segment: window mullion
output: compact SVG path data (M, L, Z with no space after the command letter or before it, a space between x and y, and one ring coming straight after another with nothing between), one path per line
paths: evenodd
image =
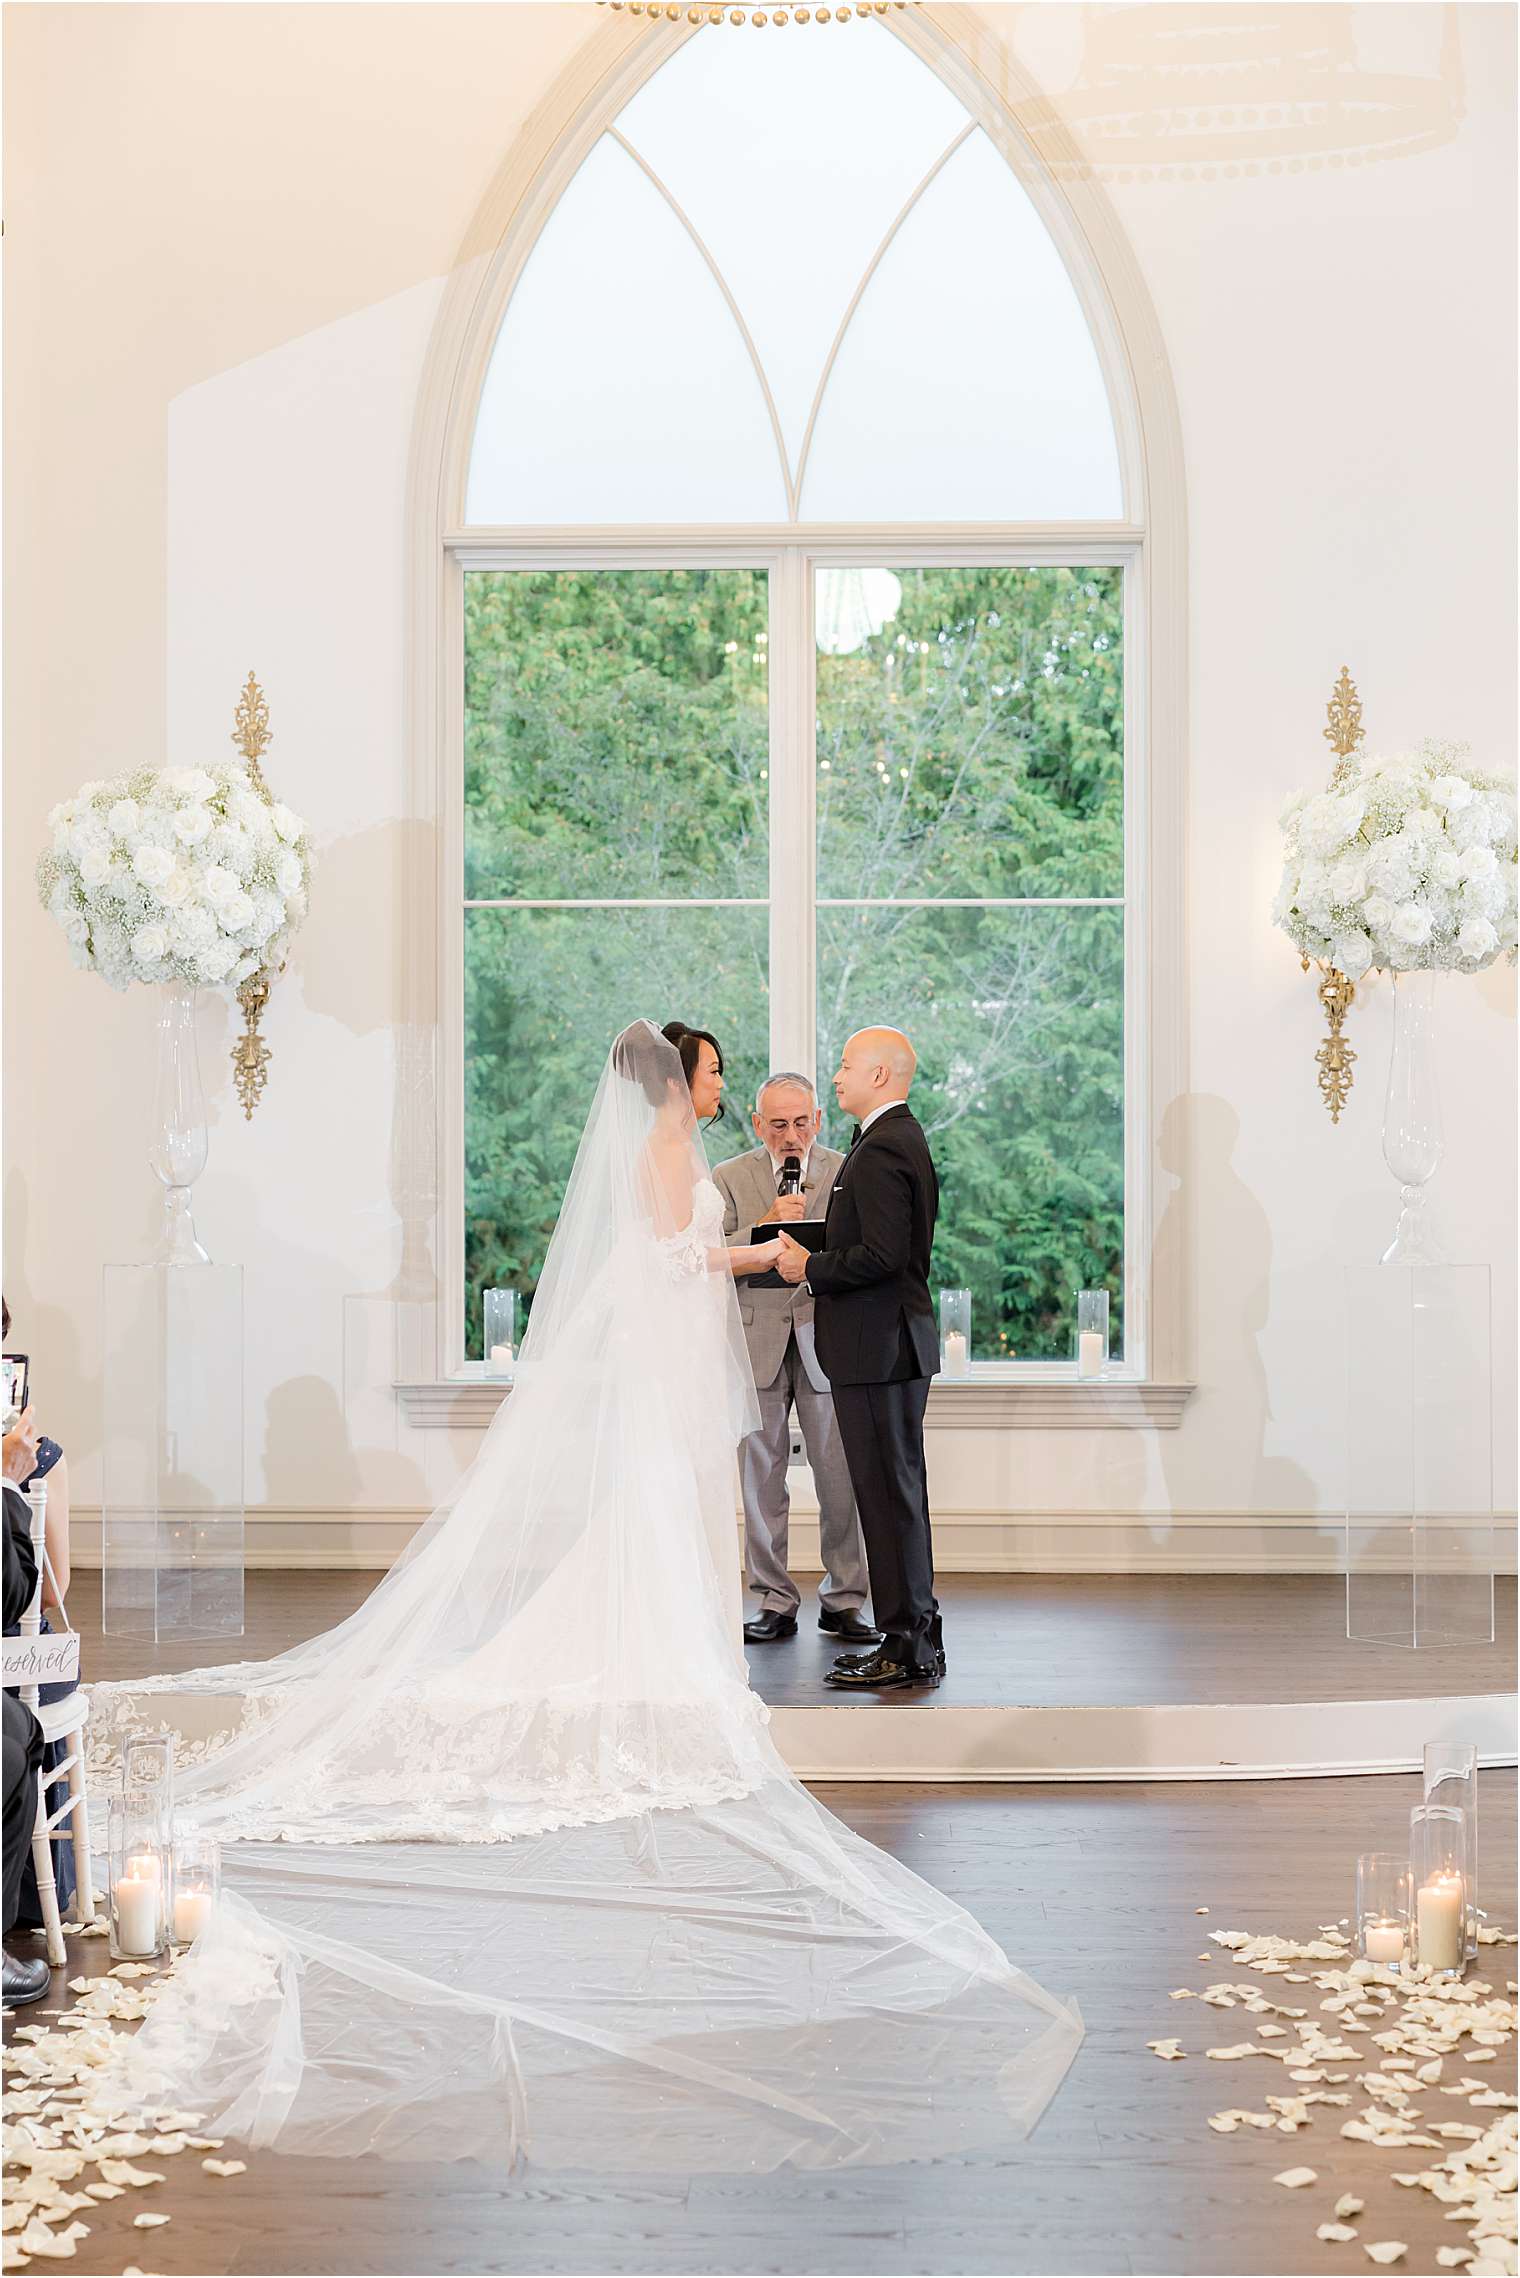
M815 692L811 560L800 548L787 548L776 560L770 577L769 706L770 778L769 833L770 875L770 1065L813 1071L816 1027L814 909Z

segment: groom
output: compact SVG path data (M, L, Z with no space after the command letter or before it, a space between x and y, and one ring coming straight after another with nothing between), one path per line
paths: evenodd
M909 1039L894 1029L868 1029L848 1039L833 1084L841 1109L858 1122L829 1199L823 1249L811 1254L786 1236L777 1270L789 1283L804 1283L814 1296L818 1360L827 1373L865 1537L875 1619L885 1634L881 1648L869 1655L841 1656L825 1681L849 1690L937 1686L945 1671L938 1604L933 1591L932 1547L922 1426L930 1383L939 1365L939 1345L928 1279L939 1187L923 1132L907 1103L917 1064Z

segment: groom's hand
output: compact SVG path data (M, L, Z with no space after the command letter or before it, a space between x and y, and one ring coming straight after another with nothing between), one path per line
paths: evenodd
M791 1284L800 1284L804 1279L810 1253L783 1232L779 1237L782 1247L775 1269L784 1281Z

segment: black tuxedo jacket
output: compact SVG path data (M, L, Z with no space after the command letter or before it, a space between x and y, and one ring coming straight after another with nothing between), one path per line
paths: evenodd
M938 1202L938 1181L922 1128L906 1105L896 1105L880 1116L853 1146L835 1180L825 1220L825 1247L811 1257L805 1278L815 1297L815 1339L819 1363L833 1384L889 1383L935 1375L940 1363L938 1329L928 1278Z

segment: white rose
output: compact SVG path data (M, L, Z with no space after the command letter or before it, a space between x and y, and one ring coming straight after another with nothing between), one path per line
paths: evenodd
M1463 874L1461 857L1447 848L1435 854L1431 869L1431 875L1435 882L1443 887L1450 888L1460 884Z
M1491 956L1499 947L1499 936L1494 926L1486 918L1469 918L1457 934L1457 948L1465 960L1478 960Z
M1373 946L1367 935L1358 930L1334 937L1332 948L1332 963L1350 979L1359 979L1371 966L1373 955Z
M188 872L177 867L154 889L156 898L161 907L171 910L180 908L193 899L192 885Z
M66 937L73 946L83 945L88 940L89 932L88 922L84 914L76 909L71 908L63 915L61 920Z
M103 847L90 846L81 856L79 862L79 873L82 881L88 888L103 885L109 877L113 866L109 854Z
M138 963L146 965L155 964L168 955L169 939L166 929L160 924L150 923L141 927L131 937L131 949L133 957Z
M300 859L295 853L287 849L281 853L275 865L275 881L282 895L292 894L301 886L303 874Z
M1408 901L1396 910L1391 931L1395 940L1404 946L1421 946L1428 940L1432 929L1430 912L1420 904Z
M176 868L173 856L166 848L147 844L138 849L132 859L132 869L140 882L151 889L159 889Z
M277 835L288 844L301 838L303 828L300 818L282 803L276 802L269 811L269 818Z
M119 839L127 839L136 832L140 819L140 810L136 801L127 796L113 804L108 813L107 820L111 833Z
M1491 846L1479 844L1467 848L1456 861L1460 880L1465 881L1485 880L1494 876L1498 868L1497 858Z
M241 893L241 881L232 869L218 865L214 865L207 869L202 879L202 891L204 899L215 909L219 909L230 898Z
M173 834L183 846L196 846L208 838L214 826L212 817L206 808L200 805L190 805L179 808L173 819Z
M1373 933L1385 932L1390 925L1394 914L1394 904L1383 895L1371 894L1363 901L1362 914L1364 925Z
M1353 858L1340 862L1331 870L1328 883L1331 901L1343 905L1359 901L1366 892L1366 864Z
M240 933L250 924L254 913L254 901L245 893L241 891L226 898L219 904L217 914L223 928L229 933Z
M1455 813L1469 806L1474 798L1473 786L1462 778L1454 775L1445 775L1435 779L1431 782L1429 795L1433 803Z

